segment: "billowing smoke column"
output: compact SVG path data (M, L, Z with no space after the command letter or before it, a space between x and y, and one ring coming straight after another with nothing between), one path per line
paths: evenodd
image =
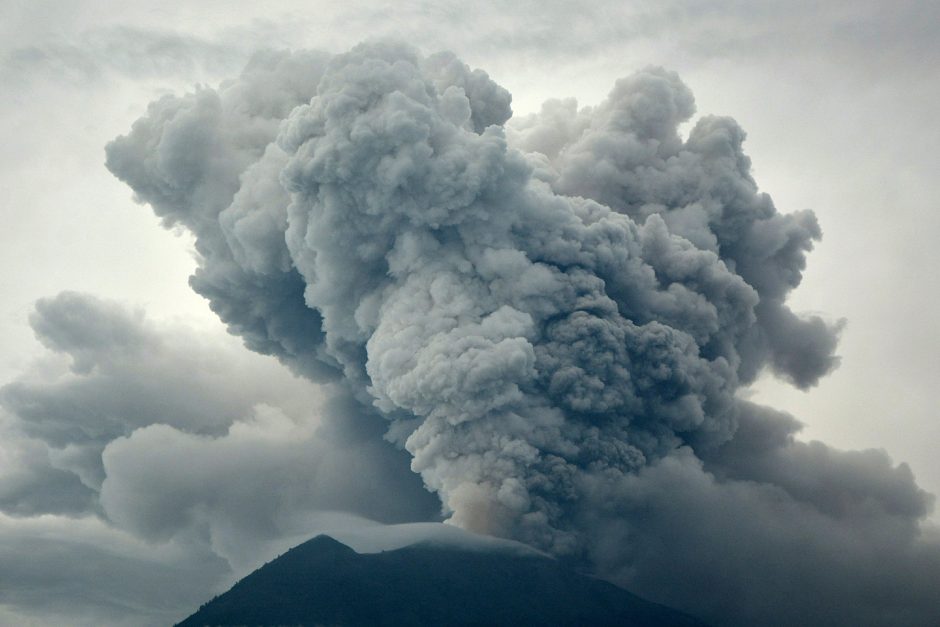
M592 110L557 101L508 128L510 94L446 52L425 58L404 44L368 44L332 58L312 53L261 55L233 83L155 102L128 135L107 146L107 165L170 225L182 225L195 233L201 262L191 284L251 349L272 354L313 380L343 379L363 405L389 419L388 438L411 452L413 468L438 495L451 522L475 530L512 537L561 553L579 551L588 495L617 490L639 470L680 450L705 460L733 437L745 408L734 393L766 366L800 386L811 386L835 365L837 326L793 314L784 303L820 230L812 213L780 214L750 178L741 129L730 118L702 117L683 141L676 129L694 113L692 93L673 73L651 67L617 83L607 100Z
M619 82L601 105L579 110L574 101L549 101L539 114L511 121L509 92L446 52L426 57L399 43L373 43L341 55L270 53L258 54L236 81L156 101L130 131L107 147L107 166L171 227L183 226L195 235L200 264L190 283L250 349L275 356L303 376L340 386L351 400L333 420L386 421L385 439L411 454L411 467L440 498L445 517L464 528L514 538L588 564L596 571L645 595L726 625L931 625L940 622L940 544L920 526L932 504L905 465L894 466L883 451L844 452L794 439L801 425L789 416L743 401L736 392L767 368L801 388L810 386L838 364L833 354L840 325L795 315L785 304L821 231L811 212L781 214L751 179L741 129L728 118L702 117L683 140L676 129L693 115L693 95L673 73L651 67ZM118 472L102 488L115 510L122 494ZM127 440L104 454L115 473Z

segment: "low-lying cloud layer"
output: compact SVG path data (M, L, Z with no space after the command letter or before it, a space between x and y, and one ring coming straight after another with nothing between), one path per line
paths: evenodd
M201 263L190 284L248 348L279 360L320 387L236 361L181 329L158 330L140 315L84 295L66 294L38 304L32 325L46 346L71 358L71 372L43 372L4 387L2 401L25 458L32 460L0 493L0 507L12 515L51 513L101 521L138 540L197 546L220 559L218 580L252 567L270 544L310 531L317 511L342 510L391 523L434 519L436 508L455 526L521 541L578 563L641 594L721 624L932 624L940 612L931 584L940 574L940 544L920 526L933 503L908 470L878 451L844 452L794 439L801 425L791 417L744 401L741 392L765 368L805 389L838 365L835 350L841 323L793 313L785 304L821 231L812 212L780 213L752 179L741 128L730 118L701 117L683 138L677 129L694 116L694 96L674 73L651 67L618 81L604 103L581 109L574 100L547 101L539 114L512 121L509 92L447 52L426 57L402 43L372 43L338 56L309 52L259 54L234 82L162 99L107 149L107 165L169 226L192 231ZM2 601L28 607L13 591ZM310 394L328 394L330 402L310 402Z

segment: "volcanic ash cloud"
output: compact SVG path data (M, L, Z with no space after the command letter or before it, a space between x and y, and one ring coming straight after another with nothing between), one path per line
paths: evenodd
M236 81L156 101L132 129L107 147L107 166L170 226L182 225L196 236L200 264L190 284L249 348L276 357L313 381L340 381L367 413L379 412L388 421L386 439L403 448L452 523L472 530L513 538L562 555L589 557L597 567L660 600L681 594L680 605L716 617L714 596L739 590L746 564L712 576L703 567L704 549L738 533L771 553L799 546L846 573L882 549L901 556L915 543L929 502L904 466L894 467L883 453L859 457L794 441L799 424L786 416L742 402L735 394L765 368L801 387L810 387L839 363L834 352L841 324L797 315L785 304L821 231L811 211L782 214L752 180L741 128L730 118L701 117L684 140L676 129L694 115L693 95L674 73L651 67L617 82L606 101L580 110L572 100L547 102L540 113L510 122L510 94L479 70L472 70L448 52L425 57L406 45L373 42L341 55L270 53L259 54ZM779 610L756 582L753 598L743 598L735 620L765 620ZM838 596L844 589L814 593L812 577L789 583L789 593ZM673 580L683 554L687 555L690 581ZM764 524L773 518L799 528L776 534ZM780 562L777 575L793 577L800 565ZM849 555L824 549L836 538ZM751 522L726 525L736 512ZM933 544L926 562L938 565Z

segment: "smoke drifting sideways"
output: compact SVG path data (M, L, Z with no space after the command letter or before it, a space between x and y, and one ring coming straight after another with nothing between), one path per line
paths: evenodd
M344 511L388 524L434 519L439 505L408 467L408 455L383 441L384 420L360 411L356 402L335 386L316 386L294 376L276 362L244 350L237 341L183 326L152 321L141 312L85 294L66 292L38 302L30 320L36 335L52 354L0 390L0 564L0 624L113 625L172 625L262 563L318 531L340 527L347 533L362 526L353 518L323 520L324 512Z
M797 420L741 400L738 393L765 368L806 389L839 364L834 353L842 323L794 314L785 304L821 231L811 211L781 214L751 178L742 129L730 118L701 117L684 140L677 129L694 115L694 96L674 73L651 67L619 81L603 103L580 110L574 100L548 101L538 114L511 121L510 93L448 52L425 56L403 43L374 41L342 54L268 52L257 55L235 81L154 102L128 133L107 145L107 167L169 226L193 232L200 264L190 284L249 349L275 356L301 376L343 387L361 415L384 418L384 438L411 455L411 468L438 497L448 522L472 531L510 538L576 561L640 593L722 624L845 624L928 623L940 615L930 582L940 575L940 545L920 527L932 504L905 465L894 466L883 452L842 452L796 441Z

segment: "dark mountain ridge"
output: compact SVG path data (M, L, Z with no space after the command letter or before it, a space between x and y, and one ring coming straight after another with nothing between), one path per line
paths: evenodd
M403 626L539 625L544 626L704 627L704 623L686 615L642 599L607 582L582 575L547 557L424 544L417 544L382 553L360 554L328 536L318 536L296 547L242 579L227 592L210 601L177 627L191 627L208 625Z

